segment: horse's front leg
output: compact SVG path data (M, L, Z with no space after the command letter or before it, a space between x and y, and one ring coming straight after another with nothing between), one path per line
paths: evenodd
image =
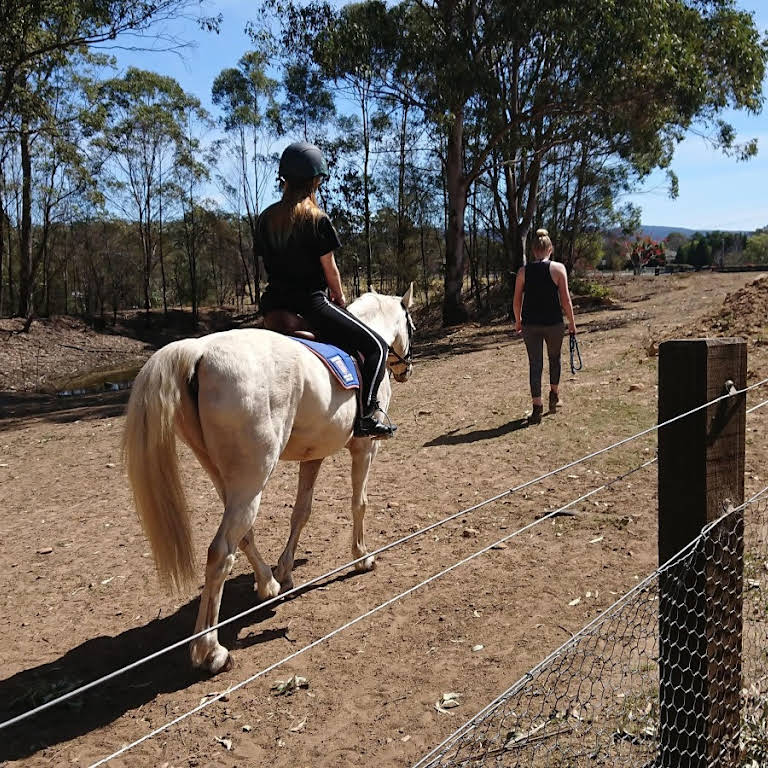
M367 483L370 467L378 449L377 442L368 438L352 439L349 448L352 459L352 514L353 518L352 549L353 560L360 558L368 553L364 533L364 518L367 508ZM371 556L359 561L355 566L356 571L368 571L373 569L375 565L375 558Z
M323 459L300 462L298 490L296 499L291 518L291 526L290 535L285 548L280 557L275 572L275 577L280 584L283 592L293 588L292 572L294 563L295 553L301 532L310 516L314 487Z
M235 553L240 542L251 529L257 516L261 495L261 491L255 494L232 494L233 501L227 504L222 522L208 550L205 585L202 592L195 633L202 631L215 625L218 621L224 583L232 568L235 558ZM232 667L231 659L228 650L218 643L218 631L214 629L191 642L190 653L193 665L214 674ZM275 581L273 593L277 594L278 586Z
M276 596L280 591L278 582L274 579L272 571L268 564L264 561L255 545L254 530L252 527L245 536L240 541L239 546L246 555L254 570L257 594L262 600L266 600Z

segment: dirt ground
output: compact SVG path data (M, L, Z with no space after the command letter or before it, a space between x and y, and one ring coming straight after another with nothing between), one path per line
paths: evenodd
M110 762L110 766L219 767L409 766L657 566L655 466L650 466L572 509L575 514L548 520L446 575ZM564 359L563 410L528 428L526 351L506 321L416 334L416 368L410 383L394 386L393 418L400 426L397 437L383 446L372 470L366 528L371 550L652 424L656 416L656 343L671 336L749 334L749 383L768 377L767 319L761 308L768 286L750 274L698 274L607 278L615 305L577 316L584 369L573 377ZM100 367L128 356L144 359L152 349L145 341L95 333L62 321L52 330L40 324L36 376L13 370L20 342L6 322L0 400L0 721L192 633L199 591L173 596L161 591L120 464L119 443L126 391L63 399L23 390L40 381L43 351L53 345L100 349ZM222 642L234 650L234 669L207 680L192 672L183 648L0 734L0 766L87 766L172 719L444 568L653 456L656 437L650 435L487 506L379 556L373 573L339 575L275 606L253 613L221 631ZM326 460L318 482L312 517L299 545L295 582L302 583L350 559L349 458L341 454ZM261 553L274 564L287 538L297 467L282 464L266 489L257 525ZM221 508L213 488L189 451L181 451L200 563L220 519ZM768 407L747 417L746 492L766 485ZM225 587L222 618L255 605L252 571L241 555ZM269 688L295 674L307 678L310 687L279 697ZM434 708L443 692L460 692L459 706L444 713ZM80 372L88 354L72 348L69 374ZM53 380L70 358L63 353L42 376ZM768 387L749 393L748 406L768 398Z

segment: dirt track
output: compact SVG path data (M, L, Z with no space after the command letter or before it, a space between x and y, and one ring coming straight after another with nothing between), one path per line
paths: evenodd
M577 515L548 521L470 563L112 761L110 766L346 766L357 765L408 766L656 566L655 472L652 466L576 508ZM527 370L524 348L507 323L467 327L417 343L417 366L411 382L395 387L393 417L401 425L397 438L383 447L371 473L367 541L372 549L653 423L656 415L656 359L647 352L652 343L681 333L733 332L733 327L712 329L726 295L754 281L755 275L699 275L622 278L613 287L620 307L577 317L585 369L575 377L564 373L563 410L537 427L525 426ZM160 590L120 467L119 441L125 392L64 402L21 393L0 393L5 413L0 425L0 574L1 720L191 633L199 592L170 597ZM235 669L209 680L191 673L185 651L174 652L15 729L1 739L0 766L86 766L197 705L206 694L222 691L459 559L652 456L656 442L651 436L477 511L381 556L374 573L340 576L276 607L255 613L222 631L223 644L234 649ZM341 454L326 461L318 482L313 514L298 549L297 584L350 559L349 459ZM257 525L260 551L274 564L287 535L297 468L284 464L267 486ZM217 495L189 452L182 455L200 563L221 516ZM747 418L747 492L765 485L767 407ZM221 614L225 618L254 604L253 577L245 557L239 557L225 590ZM768 376L768 348L750 344L750 382ZM275 696L270 685L295 673L308 678L309 688L288 696ZM443 715L433 705L447 690L461 693L460 706ZM754 323L748 328L752 341L766 337L766 327ZM768 398L760 389L748 404Z

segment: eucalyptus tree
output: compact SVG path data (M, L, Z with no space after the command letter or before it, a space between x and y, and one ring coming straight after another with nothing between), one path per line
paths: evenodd
M214 159L206 154L199 135L210 123L207 113L191 101L186 108L186 129L181 139L176 145L173 159L172 192L182 215L183 249L185 255L189 281L189 293L192 309L192 325L196 328L198 321L198 305L200 296L199 275L199 253L203 227L199 213L201 209L199 198L202 184L210 178L210 168ZM180 303L184 295L177 291Z
M9 206L7 200L1 205L5 228L14 229L18 248L17 261L18 283L16 313L29 319L35 311L35 296L41 263L45 278L44 304L49 296L50 239L56 220L60 218L69 200L93 188L92 169L85 137L83 118L93 107L88 98L88 66L94 61L86 54L60 64L49 59L48 64L26 74L24 91L14 91L11 110L6 113L0 161L0 177L6 182L10 181L16 203ZM8 280L12 278L11 250L9 242Z
M151 283L154 266L159 261L161 268L163 303L167 311L167 288L164 263L158 252L159 239L156 226L164 184L161 180L162 167L169 168L171 160L177 163L189 157L185 128L191 112L203 119L206 115L196 98L184 92L178 82L172 78L131 67L123 76L105 81L98 88L100 108L93 118L100 132L94 142L102 152L102 176L107 197L129 220L134 221L143 256L142 275L144 308L148 313L152 303Z
M319 69L306 53L296 53L289 55L284 64L281 85L283 93L283 100L281 104L279 125L282 133L290 133L307 141L316 142L327 124L334 116L336 111L334 100Z
M52 58L61 64L71 55L92 46L112 44L118 36L127 33L145 36L154 24L175 18L200 4L198 0L93 0L86 3L75 0L4 0L0 5L0 114L5 113L17 90L24 88L24 81L29 73L47 67ZM220 18L201 18L198 22L210 28L216 28ZM179 41L165 38L168 46L179 47Z
M382 94L382 84L391 70L395 59L397 29L383 0L371 0L364 2L347 4L335 13L326 5L305 6L300 15L305 32L304 39L298 38L299 44L310 48L324 76L332 80L338 93L356 104L359 114L359 125L361 130L362 172L367 278L369 291L372 284L371 196L371 150L373 141L379 133L375 116L377 98Z
M510 209L509 223L518 261L536 212L542 163L552 147L575 141L586 132L611 140L617 156L630 160L641 174L670 162L674 146L687 128L699 123L725 150L733 147L733 132L717 118L725 107L759 111L767 51L749 14L739 11L731 0L659 0L649 7L646 0L629 0L619 3L590 0L578 4L532 0L524 6L493 0L406 0L403 4L403 54L400 65L415 74L415 91L431 121L445 136L444 164L448 202L443 320L446 324L467 318L461 295L464 270L464 218L469 188L487 169L493 151L504 146L505 189Z
M268 189L267 178L273 166L271 155L271 146L279 124L279 109L275 98L278 82L266 74L267 56L262 50L252 50L239 59L237 67L223 70L214 81L212 89L212 101L223 110L221 121L225 130L233 139L233 147L237 162L239 179L236 198L244 204L251 240L252 263L256 303L258 299L261 270L254 245L256 236L256 221ZM241 215L240 204L236 214Z

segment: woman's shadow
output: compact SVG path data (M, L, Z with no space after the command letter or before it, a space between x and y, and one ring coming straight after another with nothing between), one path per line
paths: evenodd
M192 669L186 644L126 673L0 732L0 762L25 758L49 746L68 741L112 722L128 711L144 705L160 694L180 690L207 677ZM196 598L183 606L174 614L125 631L116 636L102 636L86 641L55 660L18 673L0 682L0 724L145 656L191 634L200 600ZM228 648L245 648L282 637L287 639L288 626L258 631L237 642L238 632L246 626L260 623L275 616L277 604L254 612L221 628L219 632L220 642ZM226 583L219 616L228 617L246 610L258 601L253 586L253 574L232 578ZM316 584L287 596L287 602L322 584ZM348 572L326 582L342 581L354 574Z

